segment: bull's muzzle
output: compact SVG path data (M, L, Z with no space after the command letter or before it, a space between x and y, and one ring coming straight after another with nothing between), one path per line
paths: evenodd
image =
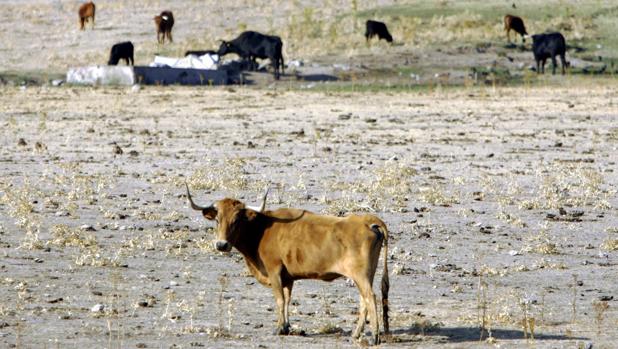
M230 252L232 248L231 244L228 241L224 240L217 240L214 242L214 246L217 251L224 252Z

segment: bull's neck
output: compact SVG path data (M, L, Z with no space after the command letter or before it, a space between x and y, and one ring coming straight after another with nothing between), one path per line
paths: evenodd
M238 251L242 253L245 258L256 259L258 248L266 227L264 216L259 213L256 218L249 222L246 222L240 229L239 236L234 245Z

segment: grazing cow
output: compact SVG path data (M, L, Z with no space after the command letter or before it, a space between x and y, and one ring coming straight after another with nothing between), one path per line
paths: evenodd
M174 24L174 19L172 11L162 11L160 15L154 17L154 20L157 31L157 39L158 43L163 44L165 41L165 37L167 36L169 43L173 42L172 35L172 28Z
M80 6L78 12L80 23L80 30L84 30L85 28L85 24L90 17L92 20L92 28L94 28L95 20L95 4L91 1L86 3L85 3Z
M387 28L385 23L371 20L366 20L366 30L365 35L367 43L371 38L377 35L379 39L383 39L392 44L393 39Z
M217 53L217 52L213 50L199 50L191 51L191 50L185 52L185 57L191 55L202 56L207 54L212 55L218 54Z
M255 58L265 59L266 58L270 59L274 72L275 79L279 79L280 73L283 74L284 68L284 62L282 54L283 43L280 37L276 36L266 35L252 31L245 31L236 38L231 41L222 41L219 49L217 53L220 57L230 53L235 53L241 57L241 59L250 61L252 67L256 67Z
M523 44L525 43L525 39L528 34L525 28L524 22L520 17L507 14L504 18L504 28L507 35L507 39L509 43L511 42L510 35L510 31L512 30L521 35Z
M124 59L127 65L134 65L134 48L133 44L129 41L125 42L118 43L112 46L110 53L110 57L107 65L117 65L120 59Z
M559 54L562 66L562 74L565 74L565 68L569 66L569 63L565 60L566 44L564 36L558 32L553 33L531 35L533 41L532 48L536 63L537 73L544 73L544 68L547 58L551 58L552 62L552 74L555 74L557 64L556 57Z
M369 312L372 335L370 339L375 344L379 343L378 311L372 285L378 263L380 251L384 244L384 259L382 280L381 284L384 333L389 334L388 317L388 292L389 286L387 262L388 234L386 226L378 217L371 215L353 215L346 217L340 217L320 215L299 209L279 209L272 211L264 211L266 199L265 194L260 208L252 208L237 200L226 198L208 206L200 206L194 203L187 185L187 196L193 209L200 210L205 218L217 221L217 239L213 244L218 251L228 252L234 247L243 255L249 270L258 281L265 286L272 288L278 309L278 318L276 334L290 334L289 305L294 281L304 279L315 279L329 281L345 276L353 280L360 292L360 308L358 321L352 336L360 338Z

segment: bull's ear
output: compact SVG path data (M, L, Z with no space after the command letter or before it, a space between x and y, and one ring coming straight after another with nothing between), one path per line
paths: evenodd
M256 218L258 214L256 211L249 209L244 209L244 216L245 216L247 221L251 221L255 219Z
M216 218L217 214L217 210L212 206L202 209L202 213L205 218L209 220L213 220Z

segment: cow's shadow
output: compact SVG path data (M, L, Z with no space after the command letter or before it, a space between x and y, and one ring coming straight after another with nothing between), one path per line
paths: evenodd
M337 81L338 79L336 76L327 74L298 74L297 76L296 74L296 79L302 81L318 82L323 81Z
M418 335L437 339L441 342L450 343L478 342L489 337L487 331L483 331L483 336L481 339L481 329L477 327L442 327L429 329L424 331L416 326L408 328L401 328L392 330L390 335L382 337L385 342L398 343L421 342L424 340ZM490 335L497 340L521 340L526 338L524 332L520 330L502 329L493 329ZM589 338L583 337L578 337L544 333L534 333L534 340L589 340ZM334 336L338 338L346 338L351 336L352 331L343 330L335 333L306 333L302 332L302 336L313 337L327 337Z
M479 341L481 338L481 329L477 327L445 327L433 328L427 331L423 331L416 327L412 327L407 329L397 329L391 332L394 337L401 335L419 335L443 337L446 342L457 343ZM522 330L503 329L492 329L491 336L497 340L518 340L527 338ZM534 333L534 340L586 340L589 338L568 336L556 334L541 333ZM483 331L483 340L489 336L487 331Z

